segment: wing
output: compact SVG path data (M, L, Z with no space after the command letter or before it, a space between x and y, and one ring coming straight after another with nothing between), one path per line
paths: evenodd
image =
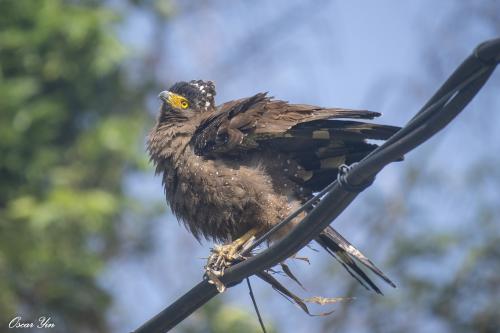
M216 113L212 114L202 122L194 134L191 141L197 155L216 157L222 155L231 155L254 149L269 150L286 154L296 162L298 168L302 170L299 177L293 177L300 173L290 170L290 179L315 191L322 188L336 177L338 166L343 163L352 163L358 161L378 146L367 142L366 139L385 140L398 131L399 127L367 123L360 121L339 119L372 119L379 116L377 112L336 108L325 108L301 104L289 104L285 101L273 100L264 93L260 93L251 97L234 101L221 105Z

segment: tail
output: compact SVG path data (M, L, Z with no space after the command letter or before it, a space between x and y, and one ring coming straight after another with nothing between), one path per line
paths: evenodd
M353 277L362 285L367 289L373 289L377 294L382 294L382 292L361 268L357 265L356 261L362 264L394 288L397 286L365 256L333 228L329 226L315 239L321 246L337 260L339 261L352 277Z

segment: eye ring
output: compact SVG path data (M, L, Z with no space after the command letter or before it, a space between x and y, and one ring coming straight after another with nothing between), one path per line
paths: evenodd
M180 103L182 109L187 109L189 107L189 103L186 101L182 101L181 104Z

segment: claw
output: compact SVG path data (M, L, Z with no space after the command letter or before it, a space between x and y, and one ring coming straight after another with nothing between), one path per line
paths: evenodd
M224 292L226 288L224 284L221 282L216 273L212 271L209 269L207 269L206 271L207 277L208 275L209 281L207 281L211 284L215 284L216 287L219 293L220 293Z

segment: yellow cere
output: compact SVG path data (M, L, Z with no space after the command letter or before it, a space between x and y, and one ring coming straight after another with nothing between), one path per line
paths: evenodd
M186 109L189 107L189 103L186 98L177 94L173 93L170 92L168 96L168 101L171 106L177 108L182 109Z

